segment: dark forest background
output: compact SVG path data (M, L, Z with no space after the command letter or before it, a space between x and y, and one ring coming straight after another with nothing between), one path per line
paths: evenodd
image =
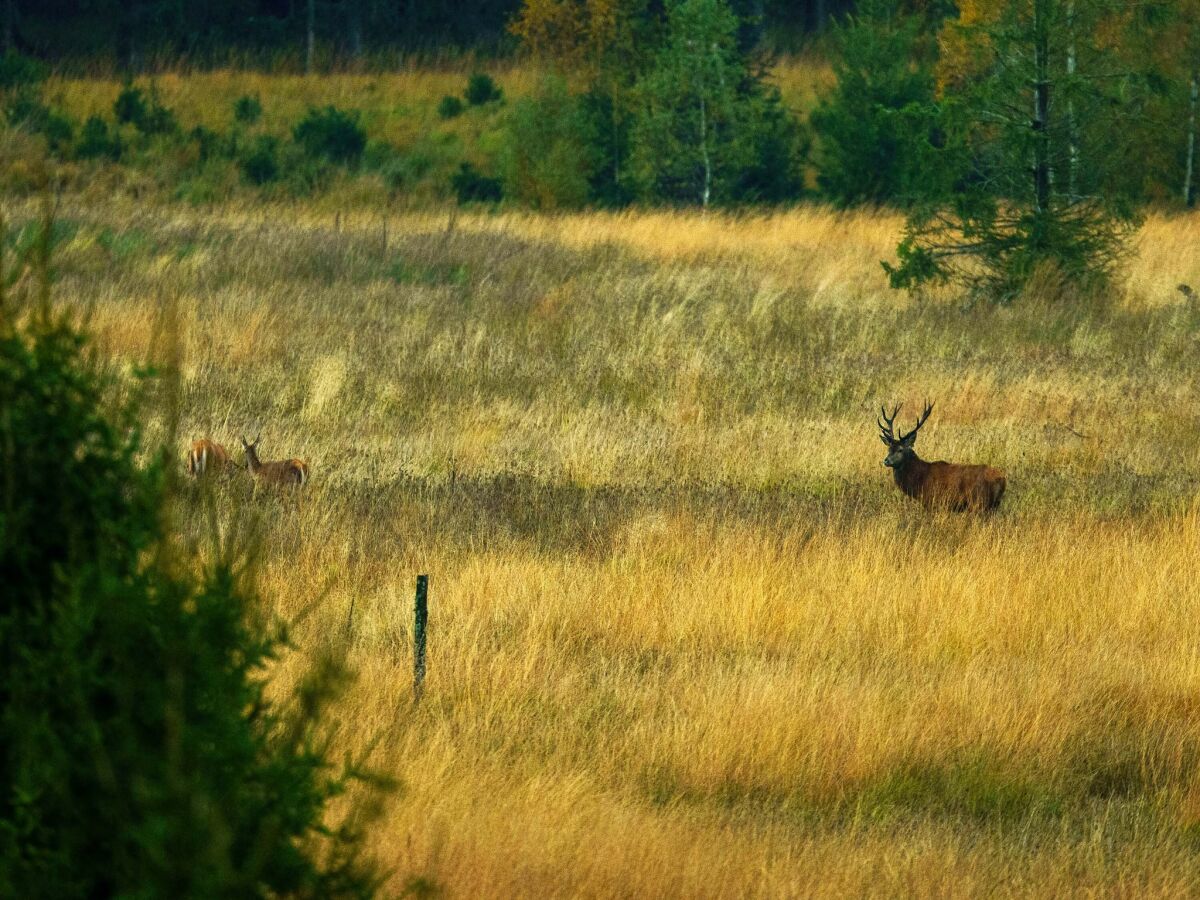
M517 46L506 27L522 6L521 0L476 0L466 3L443 0L3 0L3 49L62 63L85 60L106 60L129 66L164 57L214 64L226 62L231 56L273 58L280 54L293 54L302 61L311 32L313 41L340 58L387 51L424 53L473 50L485 54L502 53ZM741 0L731 5L746 24L742 39L769 42L779 50L794 50L854 6L851 0Z

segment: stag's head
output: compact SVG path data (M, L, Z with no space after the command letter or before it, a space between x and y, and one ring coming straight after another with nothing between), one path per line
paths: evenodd
M900 410L900 405L896 406L889 415L885 408L881 407L882 419L877 422L880 432L880 439L888 448L888 453L883 462L885 466L892 468L902 467L915 457L915 441L919 430L931 414L933 405L927 402L914 428L898 437L894 433L894 421Z

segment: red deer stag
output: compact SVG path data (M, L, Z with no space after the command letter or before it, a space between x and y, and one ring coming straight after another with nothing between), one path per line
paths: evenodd
M229 453L223 446L210 439L200 439L192 442L186 461L187 471L190 476L195 477L202 476L209 472L223 472L231 463Z
M256 451L261 437L256 437L253 442L249 442L241 435L241 442L245 452L247 469L257 482L274 485L303 486L308 480L309 469L306 462L296 458L278 461L260 462Z
M926 462L918 457L914 448L917 433L932 412L932 404L927 404L913 429L898 438L893 435L893 423L900 409L898 404L889 417L885 409L881 408L882 420L878 422L881 440L889 448L883 464L892 469L895 483L904 494L921 502L925 507L948 509L954 511L989 511L998 507L1006 487L1006 479L1002 472L989 466L952 464L942 461Z

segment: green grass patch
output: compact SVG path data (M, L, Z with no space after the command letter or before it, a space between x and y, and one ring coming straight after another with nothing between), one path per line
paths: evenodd
M1056 817L1062 813L1063 800L1053 788L986 756L979 756L946 763L917 763L904 766L863 787L854 801L855 810L862 817L878 820L904 815L963 818L987 823L1023 821L1030 818Z
M397 257L387 268L387 277L399 284L432 286L465 284L469 277L469 271L465 265L449 263L439 263L423 264Z

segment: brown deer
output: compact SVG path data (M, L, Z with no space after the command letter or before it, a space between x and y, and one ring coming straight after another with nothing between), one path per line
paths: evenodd
M895 483L905 495L918 500L927 507L947 509L954 511L989 511L998 507L1005 491L1006 479L1001 471L985 465L960 465L942 461L926 462L918 457L914 448L917 433L932 412L932 403L926 403L925 408L913 429L898 438L893 435L893 423L900 409L898 404L889 417L885 409L881 408L882 420L878 422L881 440L889 448L883 464L892 469Z
M228 451L221 445L210 439L201 439L192 442L191 446L187 455L186 465L188 474L193 477L202 476L211 471L215 473L223 472L232 464Z
M239 436L245 452L247 469L257 482L274 485L301 486L307 483L309 472L307 463L297 458L278 461L260 462L256 451L261 437L256 437L253 442L247 442L244 436Z

